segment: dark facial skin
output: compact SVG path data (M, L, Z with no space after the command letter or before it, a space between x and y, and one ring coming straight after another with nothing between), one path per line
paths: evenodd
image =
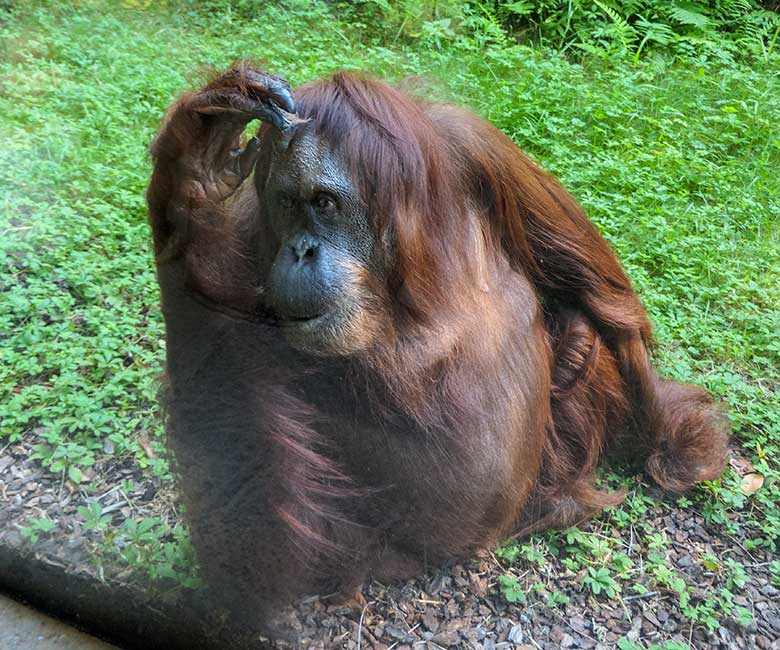
M311 125L303 123L298 125L288 145L276 146L265 185L258 192L263 198L270 243L276 250L268 251L272 261L266 282L266 300L268 308L282 326L289 343L304 351L324 355L348 353L365 346L365 332L361 332L360 324L367 290L359 281L363 270L368 270L374 247L374 237L365 207L343 161L324 139L315 134Z

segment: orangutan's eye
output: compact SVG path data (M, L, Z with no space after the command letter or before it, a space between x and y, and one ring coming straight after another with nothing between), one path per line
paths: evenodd
M314 204L319 211L330 214L336 210L336 202L333 197L326 193L318 193L314 199Z

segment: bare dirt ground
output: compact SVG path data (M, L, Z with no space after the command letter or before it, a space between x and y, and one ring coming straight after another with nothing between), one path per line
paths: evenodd
M353 608L335 605L326 597L307 598L290 616L299 638L298 643L277 643L276 647L335 648L389 650L464 648L483 650L514 647L521 650L571 648L597 649L618 647L639 648L677 641L679 648L780 650L780 591L772 584L768 567L773 558L768 551L747 551L743 539L728 536L720 526L708 525L696 510L666 504L650 509L647 522L673 542L665 557L669 567L679 571L691 588L694 602L711 599L728 580L722 573L705 571L696 559L705 552L725 562L729 557L744 565L746 581L740 589L733 588L735 604L750 610L753 621L746 625L727 618L714 630L692 624L681 612L677 595L657 588L646 575L647 593L637 595L626 587L621 598L594 597L583 585L583 575L569 570L557 559L510 570L490 551L466 562L437 569L407 583L387 585L373 582L364 587L365 606ZM170 520L176 517L175 495L170 487L145 476L132 461L103 460L94 468L92 497L62 477L46 473L30 459L32 443L23 441L3 449L0 461L0 546L29 551L31 545L18 534L31 517L47 516L58 524L52 534L32 547L38 557L42 555L68 573L90 574L91 579L150 593L145 578L112 561L100 548L105 543L85 529L77 508L97 499L117 525L129 517L158 516ZM616 539L625 553L640 567L649 553L631 528L611 529L597 519L585 528ZM538 584L535 595L522 605L509 604L499 589L499 577L513 570L522 584ZM553 608L546 604L546 595L562 591L571 601ZM116 488L124 478L133 482L134 489L127 494ZM258 640L240 647L263 648L269 644ZM153 597L143 607L155 608ZM94 560L103 557L99 569Z

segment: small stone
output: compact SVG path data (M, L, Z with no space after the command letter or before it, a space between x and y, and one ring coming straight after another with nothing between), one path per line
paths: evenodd
M433 636L433 642L444 647L453 647L457 645L459 641L459 635L457 630L450 629L446 629Z
M433 609L427 608L424 614L422 621L424 626L431 632L436 633L440 626L440 622Z
M416 640L414 635L410 634L402 629L393 625L389 624L385 626L385 633L392 638L398 641L403 642L410 642Z
M488 580L485 578L480 576L472 575L470 579L470 592L474 595L480 598L485 597L488 591Z
M581 615L577 615L570 618L569 625L578 633L582 635L586 635L588 630L584 619Z
M722 643L728 647L732 647L735 640L735 636L727 627L721 626L718 630L718 634Z
M519 644L523 643L524 639L524 635L522 630L519 625L515 625L511 627L511 628L507 637L507 640L513 642L511 643Z
M428 590L430 594L435 595L437 594L450 585L452 581L450 577L445 575L439 575L432 581Z
M446 624L433 638L433 642L446 648L456 647L460 641L460 635L459 633L466 625L464 621L455 619Z

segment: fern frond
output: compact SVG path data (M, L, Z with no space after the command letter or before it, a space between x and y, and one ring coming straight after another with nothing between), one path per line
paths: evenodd
M678 24L696 27L702 30L706 30L710 28L711 24L711 19L702 13L679 7L672 7L668 12L671 19Z

